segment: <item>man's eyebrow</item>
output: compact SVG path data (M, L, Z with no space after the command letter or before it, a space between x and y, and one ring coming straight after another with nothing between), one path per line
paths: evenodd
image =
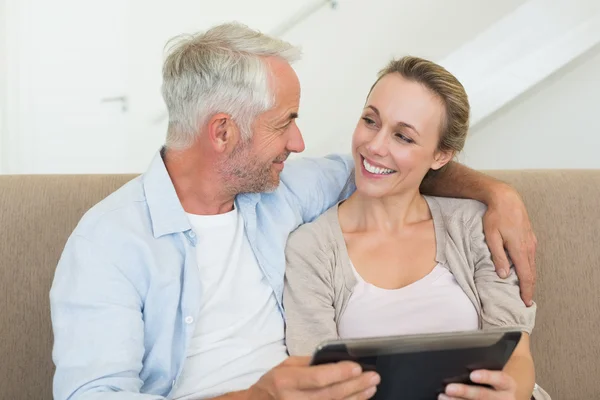
M288 119L291 120L298 118L299 116L297 112L292 112L291 114L290 112Z
M396 123L396 127L401 128L407 128L412 130L417 134L420 136L420 134L416 128L412 125L408 123L404 122L400 122ZM380 116L379 110L374 106L370 105L364 108L368 108L374 111L377 116Z

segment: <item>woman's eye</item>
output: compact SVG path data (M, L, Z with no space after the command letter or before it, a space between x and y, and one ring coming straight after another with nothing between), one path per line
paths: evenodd
M373 125L376 123L373 120L367 117L363 117L362 119L364 120L367 125Z
M414 140L400 133L397 133L396 136L397 137L402 140L406 142L407 143L414 143Z

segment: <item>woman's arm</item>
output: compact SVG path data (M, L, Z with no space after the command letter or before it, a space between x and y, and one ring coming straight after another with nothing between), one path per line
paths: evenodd
M445 169L424 180L421 186L421 193L443 197L468 198L478 200L488 206L488 211L484 218L485 235L493 256L494 263L499 275L506 276L511 266L505 252L505 247L515 265L521 288L521 296L528 305L532 303L535 280L535 254L537 243L526 208L518 192L507 184L455 162L450 162Z
M505 367L503 371L514 379L517 385L516 396L516 400L528 400L531 398L535 382L535 371L534 364L530 349L530 345L529 334L523 333L521 339Z
M327 241L326 236L313 224L308 224L299 228L289 237L286 249L286 274L283 299L286 316L286 344L290 355L311 355L316 347L325 340L338 338L337 327L335 321L334 292L332 251L327 249L330 245Z

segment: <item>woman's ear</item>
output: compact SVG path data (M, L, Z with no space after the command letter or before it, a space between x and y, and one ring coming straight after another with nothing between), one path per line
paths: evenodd
M434 156L434 160L431 166L432 171L433 170L438 170L444 166L452 160L454 156L455 152L450 150L448 151L437 150L435 155Z

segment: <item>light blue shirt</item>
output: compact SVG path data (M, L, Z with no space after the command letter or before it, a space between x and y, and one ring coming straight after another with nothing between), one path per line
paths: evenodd
M54 382L54 399L162 399L169 395L181 372L186 355L186 350L197 322L202 324L202 316L198 314L202 296L195 255L196 239L159 152L146 173L128 183L87 212L70 237L59 262L50 294L52 321L55 339L53 357L56 367ZM326 158L293 160L286 163L279 187L272 193L238 195L235 203L245 223L245 232L263 273L273 290L283 318L282 299L285 263L284 250L288 235L301 224L312 220L350 193L354 186L349 179L353 166L351 157L331 156Z

